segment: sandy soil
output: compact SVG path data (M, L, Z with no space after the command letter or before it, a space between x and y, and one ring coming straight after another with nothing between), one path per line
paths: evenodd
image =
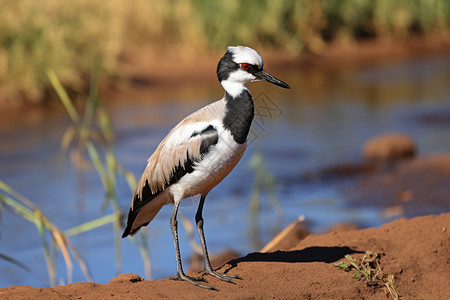
M449 299L450 295L450 234L450 212L442 215L419 217L410 220L402 219L386 224L379 228L333 232L321 235L310 235L288 251L276 251L268 253L251 253L244 257L232 260L219 269L223 272L240 275L243 279L234 285L206 276L210 284L218 288L219 292L204 290L186 283L166 279L154 281L146 281L133 274L122 274L104 285L93 283L77 283L51 288L41 288L24 286L0 288L0 299L157 299L161 298L178 299L207 299L211 298L256 299L391 299L381 280L374 286L370 286L364 281L352 278L354 271L345 272L334 265L338 262L345 261L344 256L348 254L360 259L367 250L373 251L381 255L380 264L385 279L388 274L394 275L394 285L402 299Z

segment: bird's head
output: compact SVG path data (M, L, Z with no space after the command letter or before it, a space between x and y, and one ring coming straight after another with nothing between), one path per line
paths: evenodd
M263 68L263 61L261 56L254 50L248 47L240 46L233 47L229 46L224 56L220 60L217 67L217 75L220 82L227 92L235 96L240 93L245 86L246 83L251 82L259 81L263 80L284 88L291 88L286 83L278 79L266 72Z

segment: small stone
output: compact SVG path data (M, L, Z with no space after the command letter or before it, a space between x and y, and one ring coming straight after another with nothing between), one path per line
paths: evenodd
M376 136L368 140L365 144L363 148L363 155L366 159L370 160L381 161L392 161L401 159L414 157L416 151L416 147L414 142L412 138L406 135L398 133L389 133Z

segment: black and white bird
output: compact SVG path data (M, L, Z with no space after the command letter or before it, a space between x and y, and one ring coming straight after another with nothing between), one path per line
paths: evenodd
M219 273L212 269L208 255L203 229L203 222L202 211L206 197L212 188L222 181L238 163L244 153L247 143L247 137L254 115L254 104L246 83L264 80L284 88L290 88L287 84L271 75L264 70L262 57L254 50L246 46L228 47L226 54L220 59L217 68L217 76L225 91L225 96L221 99L204 107L188 116L172 129L149 158L147 166L142 175L135 190L128 216L127 225L122 237L136 234L141 227L149 224L163 206L170 203L174 205L170 221L176 251L177 269L177 274L173 279L183 280L200 287L209 289L218 290L216 288L198 283L205 280L201 277L189 277L183 272L179 247L177 225L177 214L180 203L183 199L191 196L200 195L200 201L195 218L202 246L206 273L228 282L234 283L232 279L242 279L238 276Z

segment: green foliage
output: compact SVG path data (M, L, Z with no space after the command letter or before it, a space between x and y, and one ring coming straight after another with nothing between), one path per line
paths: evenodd
M0 5L2 9L2 18L0 18L0 74L1 92L8 93L11 98L21 96L30 99L37 99L43 96L44 88L48 86L48 81L45 75L45 69L52 68L57 70L64 82L69 83L72 88L80 88L82 84L82 76L89 73L92 65L97 65L109 73L113 72L120 50L119 46L122 42L118 31L113 30L118 27L115 23L122 20L119 15L122 10L109 2L97 2L83 0L70 2L55 0L44 1L22 0L14 1L0 0Z
M78 0L69 2L61 0L36 1L32 0L0 0L3 15L0 19L0 91L3 101L22 98L41 100L48 85L45 70L52 69L59 74L61 81L72 89L80 89L86 85L85 78L94 65L107 77L120 76L120 55L137 46L163 47L192 55L211 50L221 50L231 44L244 44L256 47L272 47L296 53L305 49L317 53L322 51L326 42L332 40L352 40L366 37L403 38L414 33L447 32L450 25L450 0L302 0L296 1L246 0L174 0L170 1L140 0L123 1L119 0L101 1Z
M365 279L369 285L373 285L376 283L375 280L377 278L382 274L381 269L379 265L379 258L378 254L367 250L362 259L358 261L349 254L345 255L345 257L349 263L345 262L336 263L335 266L343 270L348 271L353 267L356 270L352 278L361 279Z
M348 262L343 261L333 265L343 270L348 272L352 269L356 270L352 277L356 279L363 280L367 283L368 286L375 286L373 287L383 286L386 288L390 295L392 295L395 300L399 300L399 296L394 284L394 275L384 275L381 269L379 261L380 257L377 253L370 251L366 251L364 255L361 260L353 258L350 254L344 255Z

